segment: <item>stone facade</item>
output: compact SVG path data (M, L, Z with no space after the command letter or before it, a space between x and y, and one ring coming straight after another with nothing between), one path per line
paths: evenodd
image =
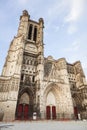
M80 61L76 61L75 63L71 64L68 63L65 58L63 58L56 60L51 56L48 56L46 59L44 56L43 30L44 26L44 22L42 18L40 18L38 22L34 21L30 19L30 16L26 10L24 10L22 16L20 17L20 21L17 36L14 37L10 45L6 60L4 65L0 79L0 120L8 120L6 121L12 120L10 121L17 119L21 120L28 119L32 119L33 115L33 113L37 113L37 118L42 119L59 119L63 118L68 119L78 118L78 113L80 113L82 118L87 118L86 114L87 108L87 85L85 77Z

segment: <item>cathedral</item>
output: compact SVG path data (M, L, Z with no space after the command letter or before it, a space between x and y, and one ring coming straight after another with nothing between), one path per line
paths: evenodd
M76 119L87 119L87 84L84 72L80 61L77 61L72 64L68 63L65 58L62 58L55 60L51 55L47 57L44 57L44 49L43 36L44 22L43 18L41 18L37 21L31 20L30 17L29 13L25 9L20 17L20 21L18 29L17 34L13 39L10 44L7 56L3 68L2 73L0 77L0 121L4 121L25 120L32 120L35 115L37 120L38 119L40 120L44 119L53 120L69 119L67 120Z

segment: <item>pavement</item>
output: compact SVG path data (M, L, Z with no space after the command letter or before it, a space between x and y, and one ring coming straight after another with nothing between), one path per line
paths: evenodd
M87 122L86 120L82 121L50 121L47 120L43 121L20 121L8 122L10 123L6 122L0 122L0 130L87 130Z

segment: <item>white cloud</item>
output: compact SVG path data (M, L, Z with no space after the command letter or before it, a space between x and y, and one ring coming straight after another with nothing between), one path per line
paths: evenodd
M51 4L49 7L46 15L47 15L48 19L54 20L59 17L57 16L59 15L63 12L67 5L67 0L66 1L65 3L65 0L59 0L57 1L55 3L55 1L52 3Z
M68 33L71 34L72 34L78 31L77 24L77 23L81 18L84 10L85 4L85 0L69 0L67 4L68 4L69 11L68 12L67 16L65 16L65 22L69 24L67 30Z
M85 0L70 0L69 3L70 8L69 6L70 9L69 14L65 17L65 21L68 22L76 22L81 16L83 12L85 3Z

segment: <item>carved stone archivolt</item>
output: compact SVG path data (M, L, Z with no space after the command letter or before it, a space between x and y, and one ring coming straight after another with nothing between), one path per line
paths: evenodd
M34 92L33 94L33 89L28 87L24 87L20 89L18 96L18 104L21 103L22 103L25 102L23 103L27 102L27 104L33 104L35 96ZM26 98L25 99L25 97L26 97ZM27 100L26 101L26 99L27 99Z

